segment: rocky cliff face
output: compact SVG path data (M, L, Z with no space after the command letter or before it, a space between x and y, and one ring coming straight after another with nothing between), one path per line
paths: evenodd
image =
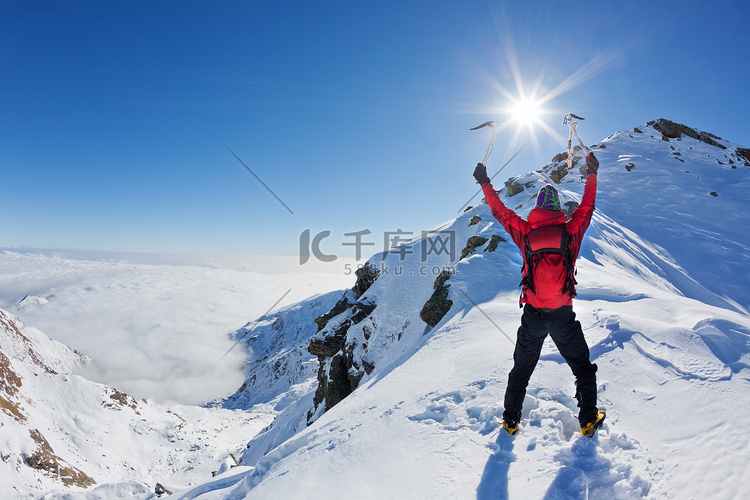
M237 392L221 403L223 407L231 409L249 409L255 405L269 402L296 384L304 382L318 371L316 358L308 351L311 337L320 330L319 322L322 317L337 311L341 304L347 304L347 298L352 291L334 291L308 300L264 317L246 325L235 333L235 338L241 341L249 357L245 367L246 379Z
M308 414L309 422L320 408L328 410L337 404L357 388L363 376L372 372L374 365L364 360L362 354L367 352L371 329L374 325L362 325L362 338L348 336L349 330L353 325L358 325L367 319L377 307L375 303L362 297L378 278L379 272L376 267L366 265L356 271L357 278L354 287L340 299L332 309L314 320L319 328L310 342L307 350L318 358L319 366L317 374L318 387L313 401L314 407Z

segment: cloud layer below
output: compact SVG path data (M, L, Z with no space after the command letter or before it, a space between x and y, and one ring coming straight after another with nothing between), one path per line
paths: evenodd
M246 356L244 350L237 348L221 359L234 343L229 334L262 315L289 291L277 307L283 307L313 295L352 286L355 278L343 274L313 273L265 274L225 268L167 265L149 265L121 262L78 260L45 255L2 252L0 256L0 307L18 316L27 324L93 358L94 362L81 374L90 379L113 386L137 397L196 404L232 394L243 382L242 366Z

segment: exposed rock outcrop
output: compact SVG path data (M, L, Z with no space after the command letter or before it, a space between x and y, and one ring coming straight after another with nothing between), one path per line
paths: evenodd
M519 183L511 179L505 182L505 186L508 191L509 196L514 196L519 193L524 191L524 186Z
M76 486L84 488L96 484L95 480L58 457L42 434L38 430L34 429L29 431L32 439L37 445L36 449L30 454L23 454L24 463L31 468L38 470L51 477L58 478L61 482L67 486Z
M745 166L750 166L750 149L742 148L737 148L737 154L744 158L746 160L745 162Z
M467 239L466 247L462 251L460 261L476 251L476 248L480 247L488 241L486 238L476 235L471 237Z
M445 282L450 278L452 273L449 271L443 271L436 279L433 287L435 291L425 304L420 312L420 318L431 327L436 326L450 309L453 303L448 297L448 290L450 285ZM484 239L485 243L488 240Z
M490 241L487 247L484 251L487 252L494 252L500 242L505 242L508 240L505 240L502 236L496 235L492 235L490 239Z
M352 301L351 293L338 301L331 310L315 319L318 326L318 333L310 341L307 351L318 357L319 366L317 376L318 386L313 400L314 408L308 415L309 422L322 403L326 412L356 389L365 373L369 373L374 369L374 365L355 360L354 352L357 347L361 347L366 351L366 344L360 346L357 341L347 341L349 329L365 320L378 306L362 297L378 278L379 272L374 266L366 265L356 272L357 280L353 288L354 296ZM364 332L365 342L370 336Z
M22 424L27 419L14 400L17 393L22 384L21 378L14 372L8 358L4 353L0 351L0 409Z
M656 130L662 133L662 139L667 141L670 139L681 139L683 135L687 136L700 141L722 149L728 149L724 145L719 142L721 138L713 134L706 132L700 132L683 124L660 118L660 119L648 122L647 125L651 126Z

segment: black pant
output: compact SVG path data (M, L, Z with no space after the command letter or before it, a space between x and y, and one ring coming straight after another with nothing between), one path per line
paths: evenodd
M545 338L549 333L559 351L570 367L576 379L576 397L580 409L579 418L582 427L595 420L597 412L596 401L597 397L596 378L597 365L589 361L590 352L584 337L581 325L575 318L572 306L565 306L552 310L541 310L525 304L521 325L518 331L514 355L514 365L509 375L507 388L504 401L505 410L503 416L506 421L520 422L522 406L529 380L537 364Z

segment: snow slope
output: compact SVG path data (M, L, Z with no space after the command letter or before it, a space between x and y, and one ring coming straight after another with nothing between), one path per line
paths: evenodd
M511 242L502 241L490 252L492 235L506 236L483 203L435 230L455 233L458 253L421 256L435 242L418 238L397 251L369 259L380 274L371 286L319 329L308 325L313 318L282 316L284 327L306 332L322 363L317 377L295 383L280 397L295 401L249 444L240 467L178 494L177 499L340 498L750 498L748 482L750 406L750 336L748 259L750 240L741 217L747 209L750 166L738 146L698 131L695 136L663 137L664 121L613 134L594 149L601 163L597 209L578 263L579 295L574 305L597 364L600 406L609 411L604 428L591 440L579 437L572 374L549 340L526 395L521 432L512 438L497 428L505 382L512 363L513 339L521 316L517 305L520 255ZM574 170L566 171L563 159L509 181L500 194L507 205L526 216L540 187L551 178L557 179L564 203L580 201L583 185L577 169L583 163L579 154ZM451 308L433 328L419 318L423 305L436 294L436 278L446 267L454 272L442 286ZM486 237L465 259L457 258L472 236ZM347 380L356 388L339 401L332 387ZM328 392L315 394L325 384Z
M255 434L272 420L273 416L260 410L247 412L163 404L134 398L113 388L91 382L70 372L89 360L84 356L53 340L0 309L0 464L0 490L3 498L23 498L66 486L75 491L82 487L111 483L120 485L103 487L105 492L144 494L154 490L157 481L173 489L186 487L195 473L202 477L220 468L221 462L233 452L239 455L244 437Z

